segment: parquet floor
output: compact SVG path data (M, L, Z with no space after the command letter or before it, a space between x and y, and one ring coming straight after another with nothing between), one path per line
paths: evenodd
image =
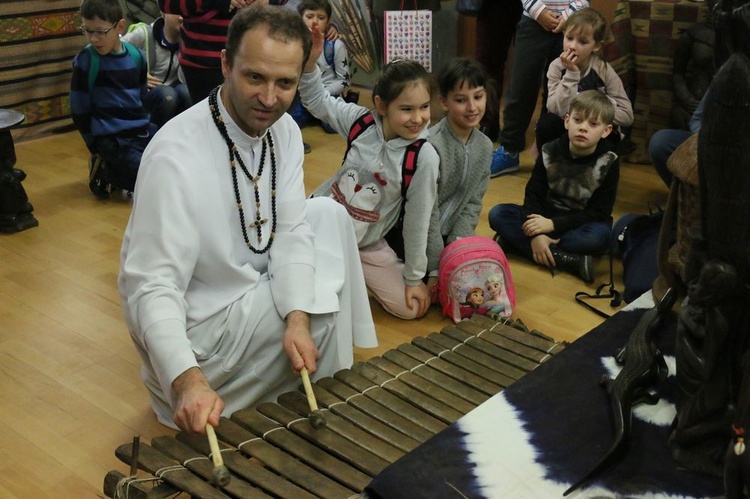
M155 421L139 378L140 361L131 343L122 318L116 284L121 236L131 210L127 200L98 201L87 190L87 152L76 131L17 144L18 167L29 173L23 184L34 206L40 226L20 233L0 236L0 496L4 498L80 498L103 497L102 484L105 474L114 468L126 473L128 468L115 458L114 449L138 433L146 443L155 436L172 433ZM529 326L561 340L573 340L600 323L601 319L573 302L575 291L595 288L562 273L553 278L549 272L510 255L518 300L516 314ZM644 212L650 200L664 204L667 192L650 165L623 165L615 216L629 212ZM384 314L377 304L372 304L381 346L377 349L356 351L357 360L365 360L420 335L438 331L449 324L434 307L422 321L405 322ZM341 137L324 134L319 128L308 128L302 133L313 148L305 163L307 189L311 190L339 166L345 145ZM531 158L524 152L521 171L491 181L477 233L491 237L486 212L498 202L522 202L523 189L531 169ZM597 261L598 283L607 275L607 260Z

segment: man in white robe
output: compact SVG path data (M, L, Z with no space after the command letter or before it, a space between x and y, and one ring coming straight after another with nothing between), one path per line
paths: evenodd
M310 34L300 17L276 7L243 8L232 21L221 63L225 81L219 91L168 122L154 138L142 157L131 214L122 245L119 288L130 333L143 362L142 376L158 418L163 424L190 432L204 433L206 424L218 425L219 417L276 397L296 388L302 366L319 376L329 376L353 363L353 345L373 348L377 343L353 230L346 210L328 198L307 201L302 178L303 145L300 130L285 111L293 99L304 63L310 52Z

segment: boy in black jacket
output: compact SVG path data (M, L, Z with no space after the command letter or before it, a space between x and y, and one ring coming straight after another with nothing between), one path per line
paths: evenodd
M565 117L566 135L544 145L526 186L523 206L512 204L500 204L492 208L489 214L490 227L497 232L496 238L506 249L514 248L537 263L550 268L558 267L579 276L586 282L594 282L593 255L606 252L609 242L612 223L612 211L616 196L619 174L618 158L601 140L611 133L615 107L604 94L596 90L581 92L572 102L569 112Z

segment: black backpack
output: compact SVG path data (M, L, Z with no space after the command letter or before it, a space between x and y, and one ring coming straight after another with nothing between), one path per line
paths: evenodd
M606 298L611 300L609 305L614 308L620 305L621 301L631 302L652 288L653 283L659 275L658 258L659 237L665 212L660 208L648 214L626 214L619 218L613 227L611 235L609 255L610 273L609 282L599 285L595 293L591 294L583 291L576 293L575 298L578 303L607 319L610 315L594 307L584 300ZM613 273L613 262L616 255L621 256L623 267L623 293L615 289ZM671 238L674 242L674 233Z
M613 227L613 234L614 242L622 255L623 269L623 299L626 303L630 303L642 294L652 288L653 282L659 276L658 261L658 253L659 235L664 217L664 211L660 209L647 215L630 214L622 216Z

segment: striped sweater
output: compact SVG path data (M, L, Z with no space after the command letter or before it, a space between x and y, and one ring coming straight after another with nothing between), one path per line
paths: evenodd
M143 106L143 99L147 91L146 64L135 60L124 50L119 53L111 53L100 57L93 92L88 83L91 55L85 47L75 57L73 63L73 73L71 81L70 102L72 119L91 152L95 153L94 142L95 137L114 135L135 135L148 126L150 116Z
M219 69L221 65L220 53L225 47L229 24L236 13L237 9L230 10L230 0L158 0L159 7L162 12L181 15L183 19L181 30L181 41L179 61L182 66L210 69ZM270 5L284 5L287 0L270 0Z
M536 20L544 9L561 14L563 19L567 20L573 12L589 6L589 0L522 0L522 5L526 16Z

